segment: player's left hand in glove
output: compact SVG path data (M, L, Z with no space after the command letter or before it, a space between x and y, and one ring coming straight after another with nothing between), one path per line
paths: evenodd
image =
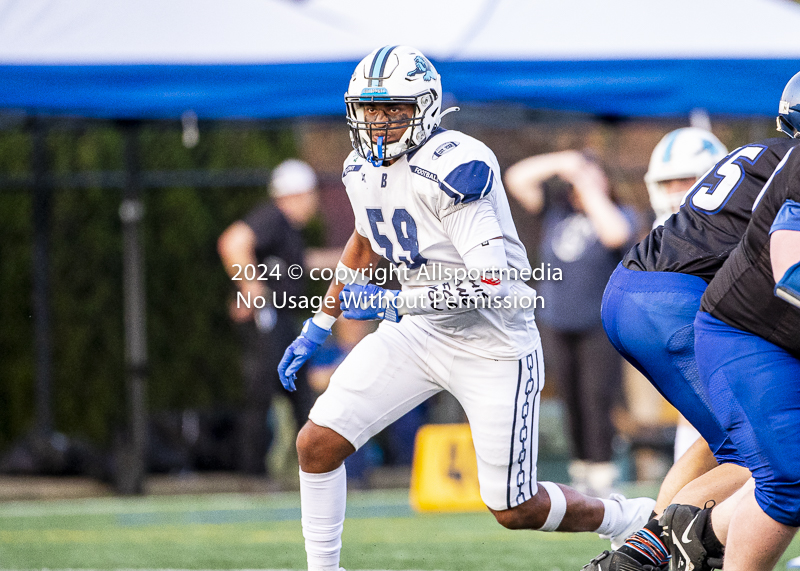
M278 366L279 377L284 388L289 391L295 391L296 373L331 333L331 329L325 329L313 323L312 319L308 319L304 323L301 335L287 348Z
M400 290L388 290L372 284L361 285L355 284L347 284L339 295L341 309L345 318L357 320L372 320L381 319L398 323L402 317L398 312L397 297L400 294Z

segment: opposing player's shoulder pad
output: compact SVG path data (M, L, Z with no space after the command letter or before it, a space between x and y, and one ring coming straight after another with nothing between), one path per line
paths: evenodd
M465 204L481 199L492 191L497 174L495 172L496 159L490 149L480 141L456 131L449 131L431 140L435 145L431 155L430 162L438 176L438 187L451 199L454 205Z
M346 178L347 175L351 173L360 171L363 167L363 163L360 159L360 157L355 150L350 153L343 163L342 179Z

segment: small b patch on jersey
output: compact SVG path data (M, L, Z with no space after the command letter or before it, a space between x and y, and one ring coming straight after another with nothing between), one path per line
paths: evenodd
M439 158L444 154L452 150L457 147L459 143L454 141L450 141L441 145L434 151L433 156L433 160L437 160Z

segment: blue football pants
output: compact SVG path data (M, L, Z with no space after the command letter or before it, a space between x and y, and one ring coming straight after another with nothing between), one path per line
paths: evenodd
M764 512L776 521L791 526L800 526L800 361L784 350L756 335L732 327L704 312L699 312L695 321L696 351L700 376L707 385L714 411L756 480L756 500Z
M700 379L695 359L693 323L707 284L700 277L672 272L649 272L629 270L620 264L610 278L604 294L601 311L604 328L611 342L621 355L643 374L656 388L700 433L708 443L718 462L743 465L743 461L713 412L707 390Z

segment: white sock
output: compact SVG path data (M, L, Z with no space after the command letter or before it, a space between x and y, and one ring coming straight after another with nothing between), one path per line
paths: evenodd
M600 499L604 505L605 509L602 523L600 527L593 532L605 536L612 536L619 532L618 527L624 524L622 520L622 508L619 502L611 499Z
M346 500L346 473L344 464L331 472L319 474L305 473L300 469L301 518L309 571L338 571L342 543L341 538L345 516Z

